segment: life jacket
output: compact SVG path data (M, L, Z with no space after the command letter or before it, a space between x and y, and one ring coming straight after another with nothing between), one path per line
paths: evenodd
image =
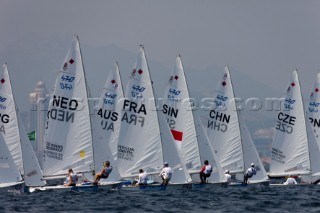
M147 179L148 181L147 174L145 171L144 173L140 174L139 175L139 183L146 184L147 184Z
M112 171L113 167L112 169L112 166L105 168L104 174L105 176L109 176L109 175Z
M77 174L72 174L71 177L72 181L74 184L78 181L78 177Z
M252 167L248 169L246 173L247 175L247 177L251 178L252 176L256 174L256 169Z
M210 165L206 165L205 167L204 174L211 174L212 172L212 166Z
M170 180L172 175L172 169L170 167L166 167L164 168L163 168L161 173L162 177L166 180Z

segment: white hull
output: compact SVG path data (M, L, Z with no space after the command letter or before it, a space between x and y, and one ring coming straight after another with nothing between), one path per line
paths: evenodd
M119 180L119 182L107 183L99 183L99 185L94 185L90 184L86 185L77 184L76 186L66 186L62 185L52 186L34 187L29 187L29 192L40 191L56 190L61 191L95 191L99 189L108 190L117 190L122 188L122 184Z
M233 182L229 184L229 187L243 187L258 186L267 186L271 185L269 180L264 180L266 181L249 182L247 183L249 184L245 184L241 182Z
M122 190L126 190L135 191L139 190L148 191L166 191L183 190L188 190L192 189L192 183L179 183L175 184L173 183L174 184L169 184L166 186L158 184L152 184L145 186L130 186L132 185L126 186L122 186Z
M303 186L309 186L314 184L301 183L295 184L289 184L287 185L279 183L280 184L270 184L270 186L275 187L288 187Z
M217 182L215 183L205 183L207 184L199 183L193 183L192 185L192 189L196 189L209 188L228 188L228 186L229 184L225 182Z
M11 183L0 183L0 193L3 193L13 191L23 191L25 186L24 182L15 182Z

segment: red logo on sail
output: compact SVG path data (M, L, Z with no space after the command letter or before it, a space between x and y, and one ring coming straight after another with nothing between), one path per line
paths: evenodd
M182 141L183 136L183 132L178 131L173 129L171 129L171 130L174 140L181 141Z
M315 92L318 92L320 90L317 88L316 87Z
M222 86L226 86L226 82L224 80L222 83Z
M3 84L5 83L5 79L2 78L1 81L2 85Z

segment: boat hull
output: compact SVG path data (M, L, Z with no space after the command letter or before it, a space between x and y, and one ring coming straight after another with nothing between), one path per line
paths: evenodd
M15 182L13 183L4 183L0 184L0 193L11 192L13 192L18 191L23 192L25 187L25 183L23 182Z
M229 186L230 187L259 187L263 186L264 187L268 187L270 185L270 181L268 180L259 182L254 182L246 184L245 184L241 182L236 183L234 182L230 183Z
M29 192L40 191L48 191L52 190L61 191L96 191L100 189L105 190L118 190L122 188L122 182L118 181L120 182L106 183L100 183L99 185L95 185L91 184L83 185L79 184L75 186L66 186L62 185L52 186L34 187L29 187Z
M196 189L209 188L228 188L228 186L229 184L225 182L219 182L215 183L193 183L192 185L192 189Z
M178 183L176 184L168 184L167 186L158 184L152 184L144 186L135 186L127 185L122 187L122 190L126 190L135 191L139 190L146 191L166 191L183 190L188 190L192 189L192 183Z

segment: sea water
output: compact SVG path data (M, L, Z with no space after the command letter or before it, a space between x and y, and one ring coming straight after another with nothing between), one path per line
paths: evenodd
M320 185L312 185L308 186L300 186L278 187L273 186L265 187L243 187L215 188L191 190L163 191L127 191L123 190L115 191L106 191L102 190L91 192L79 192L71 191L67 192L49 191L36 192L31 194L23 193L5 193L0 195L0 212L292 212L320 212Z

